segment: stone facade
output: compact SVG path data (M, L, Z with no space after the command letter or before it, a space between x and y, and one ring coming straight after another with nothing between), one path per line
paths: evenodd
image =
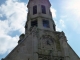
M63 32L57 32L46 30L39 29L36 27L34 27L30 30L26 32L28 32L26 36L24 37L22 41L18 43L18 44L12 51L4 60L79 60L79 58L69 45L67 42L66 38Z
M50 11L50 7L51 5L49 1L50 0L29 0L28 7L27 5L28 9L28 12L27 21L25 25L25 34L21 34L19 38L20 38L18 42L18 44L6 57L2 60L80 60L80 59L70 46L67 42L67 39L63 31L62 32L56 31L55 26L54 20L52 19L52 15ZM37 13L35 14L33 14L33 6L37 7ZM42 10L44 9L46 12L46 14L42 13L41 10L41 5L42 7L43 5ZM33 26L30 25L35 25ZM44 3L45 1L45 5ZM46 7L46 11L45 9ZM43 21L44 20L46 21Z

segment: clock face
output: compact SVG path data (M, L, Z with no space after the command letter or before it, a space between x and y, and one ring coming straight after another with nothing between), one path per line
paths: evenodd
M53 43L49 40L46 41L47 45L51 45Z
M53 40L48 38L46 41L47 46L48 45L52 45L53 44Z
M43 35L42 39L43 43L42 41L43 44L42 45L46 47L51 46L55 45L54 44L54 38L51 37L53 36L47 35Z

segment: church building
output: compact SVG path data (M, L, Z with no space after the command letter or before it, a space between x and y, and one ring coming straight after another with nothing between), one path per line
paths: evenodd
M52 15L50 9L51 5L49 1L50 0L29 0L27 7L28 9L27 20L25 24L25 33L20 35L19 39L18 44L4 59L1 60L80 60L79 56L77 55L67 42L67 39L64 32L62 31L63 32L56 31L56 25L52 17Z

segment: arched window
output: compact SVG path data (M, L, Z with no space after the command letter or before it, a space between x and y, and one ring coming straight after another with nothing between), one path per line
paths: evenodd
M37 20L33 20L35 21L31 21L31 25L32 27L37 26Z
M49 21L47 20L43 20L43 26L47 28L51 27L49 25Z
M37 14L37 6L35 6L37 5L33 6L33 15L36 14Z
M44 5L41 5L41 9L43 14L46 14L46 9Z
M56 31L55 26L53 23L53 27L54 31Z

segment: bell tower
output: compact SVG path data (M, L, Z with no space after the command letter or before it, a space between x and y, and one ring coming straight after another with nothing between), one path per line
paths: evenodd
M50 0L29 0L27 7L28 7L28 15L27 13L28 17L27 15L27 21L25 27L26 29L30 29L32 27L36 26L37 28L47 30L56 31L55 26L55 24L52 18L52 15L50 9L51 5L49 1Z
M33 50L33 51L37 53L34 53L33 60L65 60L63 59L68 60L69 60L68 54L69 55L68 53L64 53L67 52L68 50L67 46L65 51L61 51L65 48L62 44L61 46L63 40L59 40L62 39L59 37L63 36L64 41L66 44L67 41L65 36L63 32L57 32L56 29L55 25L56 27L54 20L52 19L52 15L50 9L51 5L49 1L50 0L29 0L27 7L28 8L27 21L25 25L25 35L27 36L30 31L31 34L31 31L34 37L31 39L33 39L33 43L32 41L34 47ZM64 56L65 54L67 58L64 58Z

